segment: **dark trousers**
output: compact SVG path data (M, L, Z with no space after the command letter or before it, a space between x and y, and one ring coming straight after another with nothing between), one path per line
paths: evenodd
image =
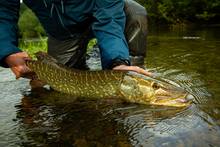
M143 66L144 62L144 57L146 56L147 40L147 14L145 8L136 2L132 0L125 0L125 8L124 8L126 16L126 20L125 35L128 43L131 63L131 65ZM86 53L87 45L89 41L93 36L91 31L88 29L78 37L72 38L68 40L61 41L49 36L48 41L48 53L55 58L61 63L74 68L83 69L85 68L86 60Z

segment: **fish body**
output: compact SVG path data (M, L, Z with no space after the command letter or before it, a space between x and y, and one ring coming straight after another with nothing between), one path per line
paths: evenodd
M49 85L55 90L63 93L70 94L77 97L88 98L115 98L124 100L128 102L143 104L150 104L159 105L174 106L179 107L188 105L192 102L187 100L187 97L191 97L189 93L168 83L161 82L153 78L138 74L134 72L122 71L110 70L88 71L84 71L75 69L71 69L59 64L56 60L45 53L41 52L36 53L37 60L33 60L27 61L27 66L33 71L34 71L39 79L45 82Z

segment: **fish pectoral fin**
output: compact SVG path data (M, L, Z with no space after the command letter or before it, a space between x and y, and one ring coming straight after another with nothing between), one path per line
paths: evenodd
M35 79L30 80L30 83L31 89L40 88L44 87L47 83L42 81L43 80L41 80L37 78Z

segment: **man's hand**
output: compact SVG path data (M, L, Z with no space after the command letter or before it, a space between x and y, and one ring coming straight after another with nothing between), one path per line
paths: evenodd
M142 68L141 68L137 66L130 66L124 65L121 65L114 67L113 70L121 70L132 71L148 76L152 76L152 73L148 72Z
M30 60L30 59L27 53L25 52L20 52L18 53L12 54L7 57L6 57L5 61L7 65L11 68L12 72L15 74L16 78L17 79L21 77L29 78L33 75L33 71L32 73L31 70L27 67L25 62L27 61L25 60Z

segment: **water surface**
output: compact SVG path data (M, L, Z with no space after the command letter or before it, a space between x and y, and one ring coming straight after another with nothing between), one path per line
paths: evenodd
M148 69L169 81L174 82L184 88L195 96L195 100L191 106L186 108L177 108L140 105L136 104L128 104L110 100L86 101L88 100L76 100L72 97L43 89L31 91L27 80L24 79L16 80L10 70L1 68L0 71L0 87L1 91L0 100L0 146L100 146L138 146L153 146L188 146L220 146L220 55L220 28L208 27L185 28L180 27L178 28L159 28L154 30L150 30L148 41L148 54L145 62ZM88 62L99 64L96 59L92 59Z

